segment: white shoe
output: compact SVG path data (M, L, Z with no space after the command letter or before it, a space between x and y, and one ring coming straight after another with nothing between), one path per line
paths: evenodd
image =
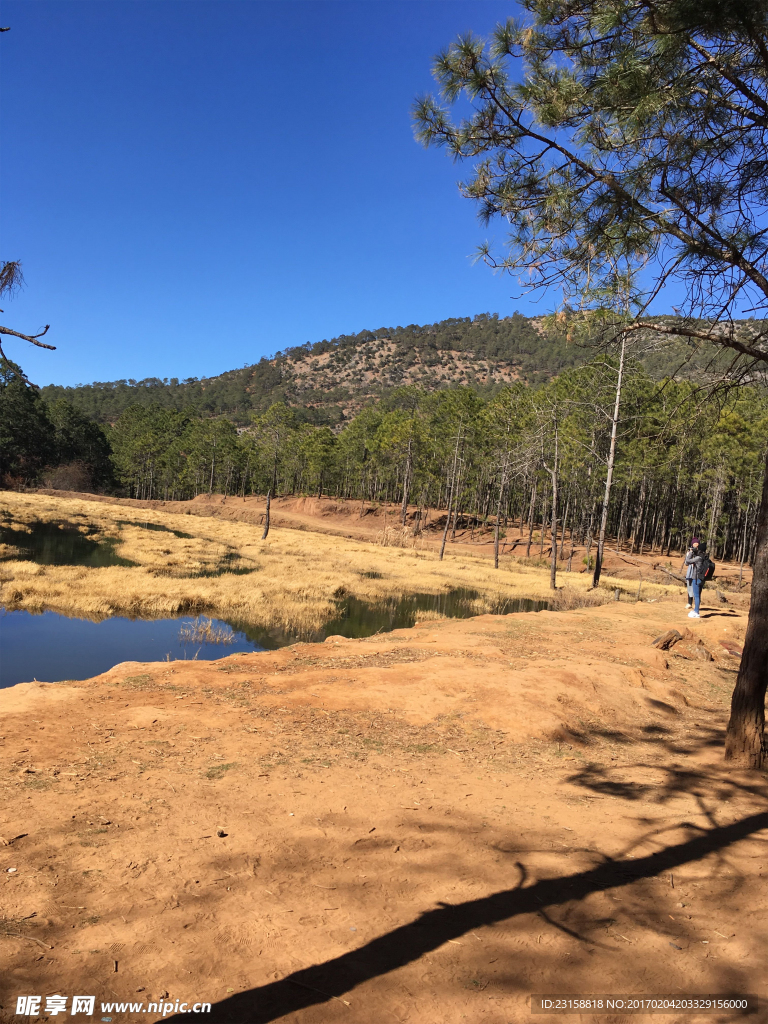
M692 605L693 604L689 603L687 604L686 605L686 610L688 610L692 609Z
M697 619L700 618L700 614L694 611L690 611L688 614L688 617Z

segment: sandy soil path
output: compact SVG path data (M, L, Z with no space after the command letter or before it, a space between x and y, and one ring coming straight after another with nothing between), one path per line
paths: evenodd
M84 684L26 684L1 692L0 900L0 1017L10 1022L19 995L94 994L97 1021L161 1020L162 1012L102 1010L101 1002L170 1003L164 1019L199 1019L174 1012L185 1002L210 1001L208 1021L370 1024L553 1021L564 1018L528 1016L531 992L684 994L765 992L768 821L766 776L731 770L722 763L722 740L736 664L746 620L742 609L710 606L694 630L679 604L663 602L426 623L388 635L236 656L214 663L124 664ZM670 627L686 635L669 653L655 650L650 641ZM733 1014L701 1015L664 1016L667 1022L731 1021ZM582 1022L651 1019L582 1015Z

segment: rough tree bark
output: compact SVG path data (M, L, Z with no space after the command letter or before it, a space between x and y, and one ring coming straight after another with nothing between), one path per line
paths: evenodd
M765 701L768 684L768 452L766 458L766 469L757 524L756 554L753 564L753 576L749 617L742 658L732 698L730 719L727 727L725 753L726 760L734 761L751 768L764 768L768 762L768 751L765 734Z

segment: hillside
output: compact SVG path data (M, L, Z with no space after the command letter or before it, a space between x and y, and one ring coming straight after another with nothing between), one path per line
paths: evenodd
M535 322L517 313L503 319L491 314L442 321L433 325L384 328L291 348L249 366L209 378L124 380L89 384L71 388L50 385L41 391L48 401L65 397L87 416L100 422L112 421L131 404L155 404L174 409L190 408L201 414L227 415L242 424L278 400L303 409L308 420L318 423L337 423L357 411L363 403L398 386L417 385L429 390L456 384L472 385L486 391L518 378L533 384L546 381L567 367L586 361L588 353L542 331Z
M516 379L533 385L544 383L568 368L586 363L595 353L590 348L567 343L563 335L545 330L540 319L528 318L518 313L504 319L488 313L471 317L448 319L431 325L384 328L293 347L250 365L209 378L122 380L67 387L50 385L40 390L47 401L65 398L87 417L101 423L112 422L130 405L159 406L205 416L227 416L240 426L249 423L252 414L265 411L272 403L282 401L296 408L309 423L334 425L356 414L363 405L397 387L413 385L430 391L455 385L469 385L486 394ZM691 376L710 372L724 357L705 345L696 351L681 339L633 351L656 380L672 374Z

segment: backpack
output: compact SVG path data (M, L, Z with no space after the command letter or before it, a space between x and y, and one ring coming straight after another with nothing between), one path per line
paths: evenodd
M706 564L704 568L704 572L702 577L702 581L705 582L710 580L714 578L715 572L715 564L712 560L708 558Z

